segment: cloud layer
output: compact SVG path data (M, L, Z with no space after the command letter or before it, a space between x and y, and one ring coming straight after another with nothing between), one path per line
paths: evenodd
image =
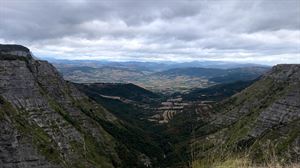
M268 64L285 63L300 63L300 0L255 0L251 1L231 0L148 0L64 0L0 0L0 43L17 43L27 45L39 56L67 59L103 59L123 61L129 60L150 61L170 60L175 61L210 60L217 60L251 62Z

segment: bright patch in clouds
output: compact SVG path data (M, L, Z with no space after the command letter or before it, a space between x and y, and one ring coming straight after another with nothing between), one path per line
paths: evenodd
M51 57L61 59L91 59L121 61L131 60L140 61L173 61L214 60L248 62L266 64L289 63L300 63L300 0L255 0L251 1L231 0L215 0L209 1L187 0L145 0L141 1L135 0L112 0L108 1L82 0L52 1L48 0L0 0L0 43L18 43L29 47L39 57Z

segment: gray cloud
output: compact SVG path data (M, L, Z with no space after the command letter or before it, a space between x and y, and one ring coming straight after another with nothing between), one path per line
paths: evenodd
M34 49L34 52L43 56L54 56L58 58L97 59L132 59L147 60L156 59L161 60L170 58L180 61L200 59L240 60L244 59L257 61L266 60L272 63L288 62L289 58L293 57L292 62L300 62L300 0L294 0L257 0L249 1L227 0L145 0L141 1L135 0L50 0L41 1L37 0L0 0L0 42L11 42L24 44Z

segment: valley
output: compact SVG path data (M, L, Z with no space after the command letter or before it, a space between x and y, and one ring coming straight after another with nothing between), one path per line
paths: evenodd
M0 0L0 168L300 168L300 0L50 0Z
M22 167L62 168L67 167L119 167L123 168L142 167L165 168L170 167L179 168L242 167L271 167L275 165L290 166L294 165L298 166L300 161L300 127L299 123L300 115L300 64L287 64L277 65L271 68L257 65L223 68L218 69L209 67L174 67L156 70L146 66L142 71L139 63L131 63L129 67L115 67L82 66L65 64L55 65L57 69L49 62L35 59L27 47L16 45L0 45L0 136L0 165L5 168Z
M198 88L206 88L214 85L230 83L238 81L247 81L254 80L271 68L270 67L259 65L250 65L227 63L220 64L219 62L210 62L211 66L215 65L219 68L203 68L205 63L197 62L185 63L184 65L180 64L170 63L168 64L148 63L153 66L147 66L147 63L139 62L119 63L106 63L94 61L92 65L83 61L81 65L79 60L75 62L78 64L71 63L67 61L60 61L59 63L55 62L53 63L63 75L66 80L78 83L131 83L147 89L154 92L166 94L173 94L177 92L182 93L187 93L193 89ZM233 68L226 68L228 67L235 67Z

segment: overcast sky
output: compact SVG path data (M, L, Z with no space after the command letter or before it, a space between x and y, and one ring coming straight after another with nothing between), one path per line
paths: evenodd
M0 0L0 43L16 43L26 45L39 57L50 57L64 59L102 59L117 61L133 60L138 61L181 61L204 60L217 60L251 62L266 64L289 63L300 63L300 0L175 0L51 0Z

